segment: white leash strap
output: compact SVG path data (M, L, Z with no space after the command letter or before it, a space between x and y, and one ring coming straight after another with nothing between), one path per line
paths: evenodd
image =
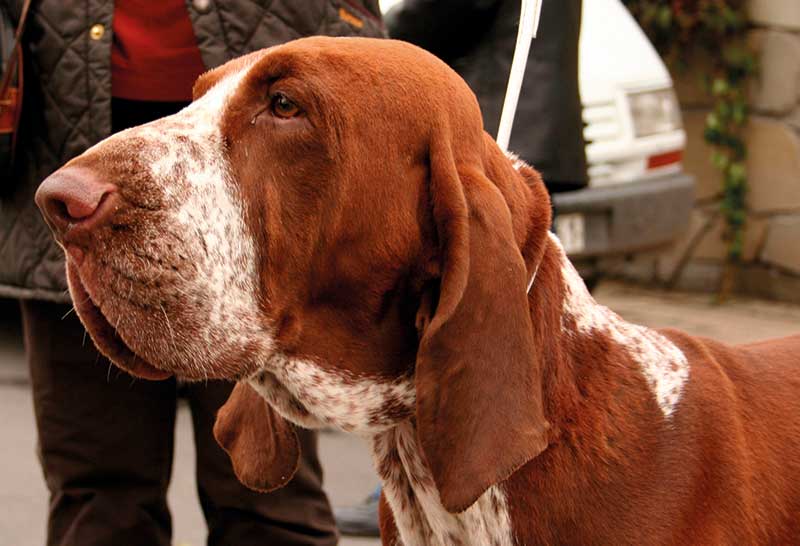
M542 5L542 0L521 0L521 12L515 49L497 137L497 143L503 151L507 151L514 119L532 39L536 37L539 24Z
M499 126L497 138L497 143L503 151L507 151L524 75L532 40L536 37L541 15L542 0L521 0L521 12L515 49ZM538 271L538 267L534 271L527 285L527 294L530 292Z
M530 294L531 289L534 283L538 270L538 265L537 268L534 270L533 274L530 279L527 286L526 293Z

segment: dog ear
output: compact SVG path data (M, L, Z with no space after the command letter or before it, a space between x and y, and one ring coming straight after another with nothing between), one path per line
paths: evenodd
M276 413L259 394L246 383L241 382L236 384L226 403L219 409L213 431L215 438L231 459L234 471L240 482L251 489L263 492L268 492L282 487L288 483L298 469L300 450L298 439L293 426Z
M450 145L443 140L432 142L430 156L430 187L433 215L439 239L441 270L438 301L430 318L418 317L417 324L424 324L416 361L417 422L419 439L444 506L449 512L460 512L472 505L489 487L502 481L546 448L548 424L544 418L541 388L541 357L535 350L527 294L528 272L514 235L511 213L502 192L484 173L480 163L456 165ZM506 171L516 176L510 165Z

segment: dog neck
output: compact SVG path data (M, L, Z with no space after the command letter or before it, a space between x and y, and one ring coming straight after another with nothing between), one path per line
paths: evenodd
M649 392L649 408L654 413L669 421L679 401L689 371L686 358L667 338L650 329L628 323L593 299L555 236L549 235L534 284L528 296L535 340L540 350L546 416L551 425L549 443L570 443L572 450L587 453L627 419L625 404L615 399L620 383L637 383ZM500 544L513 543L512 525L507 499L508 492L502 483L491 487L467 511L453 515L444 509L419 443L414 419L408 419L398 426L373 436L373 456L403 544L451 544L455 543Z
M547 417L551 422L553 435L561 435L579 412L585 412L588 405L601 412L612 405L619 405L617 383L625 381L640 385L649 393L641 398L647 400L649 408L666 420L670 420L680 400L689 372L687 359L671 341L655 330L627 322L612 311L594 300L555 236L550 234L538 276L529 296L531 315L537 346L541 348L543 392ZM595 434L603 434L603 430L595 430Z
M383 493L392 510L392 514L401 539L401 544L429 545L474 544L498 545L512 544L511 519L505 493L500 486L490 487L473 505L463 512L456 514L449 513L442 505L432 476L424 458L413 418L395 427L372 437L373 454L377 470L382 481Z

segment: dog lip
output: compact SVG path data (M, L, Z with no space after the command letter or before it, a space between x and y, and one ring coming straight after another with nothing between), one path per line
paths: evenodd
M68 259L67 264L67 273L72 297L76 310L84 325L98 349L116 365L137 377L152 380L162 380L171 377L172 373L158 368L147 362L138 355L124 342L119 334L94 303L79 275L77 265Z
M65 250L68 255L70 260L78 267L82 264L85 256L84 250L77 245L73 244L69 244L65 246Z

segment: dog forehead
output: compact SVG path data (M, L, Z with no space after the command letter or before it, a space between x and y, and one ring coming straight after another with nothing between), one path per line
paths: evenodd
M385 88L396 96L419 89L425 93L437 95L443 92L455 90L471 95L468 87L461 77L439 58L427 51L410 43L397 40L365 38L316 36L289 42L268 52L270 55L281 56L285 55L295 59L301 65L317 66L326 70L332 77L347 78L352 85L362 83L378 89ZM413 84L413 88L391 86L396 83ZM348 72L353 72L359 77L353 80Z

